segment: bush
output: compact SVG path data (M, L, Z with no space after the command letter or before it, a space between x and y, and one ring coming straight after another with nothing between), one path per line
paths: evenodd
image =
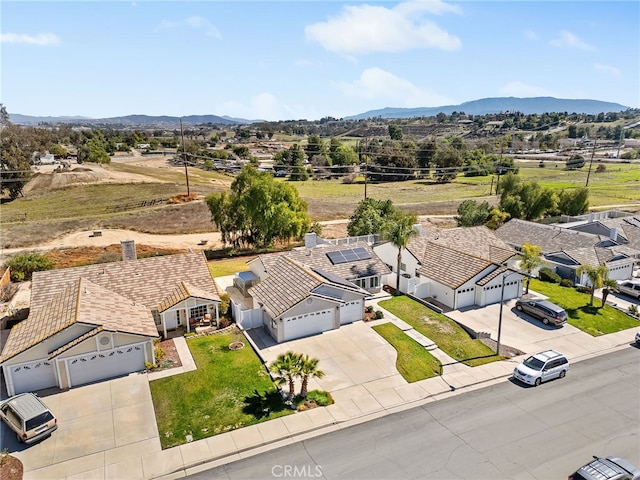
M225 293L221 295L220 296L221 302L219 308L219 314L224 316L225 315L226 315L229 309L231 301L229 294Z
M154 348L154 353L156 361L156 362L160 362L165 358L166 354L166 353L163 348L162 348L158 346Z
M7 302L11 300L18 291L18 286L14 283L10 282L3 286L0 290L0 302Z
M384 318L384 314L383 311L379 310L378 309L375 313L375 319L380 319Z
M11 269L11 279L15 281L30 280L33 272L38 271L49 270L54 267L54 263L47 257L36 252L26 252L15 255L5 262L5 266Z
M111 263L116 262L121 260L121 256L119 253L111 252L101 253L97 258L96 263L100 264L105 263Z
M540 280L546 282L559 284L561 281L561 277L557 274L547 267L544 267L540 269L538 276Z
M630 305L628 308L628 312L633 316L638 317L640 313L637 305Z
M572 287L574 286L573 282L569 279L563 279L560 281L560 285L564 287Z
M371 305L369 305L365 307L365 313L372 313L374 311L374 307Z
M590 294L591 292L591 288L583 285L580 285L575 287L576 291L577 291L581 293L586 293Z
M310 401L314 401L318 406L326 406L330 405L334 403L334 401L330 393L326 391L313 390L308 392L306 399Z

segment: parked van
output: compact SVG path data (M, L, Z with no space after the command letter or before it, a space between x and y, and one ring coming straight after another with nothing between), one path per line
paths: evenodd
M22 393L0 402L0 417L16 434L18 441L30 444L49 436L57 429L57 419L43 402L34 393Z
M516 305L516 310L527 313L541 320L545 325L552 324L556 326L562 326L567 320L567 315L565 310L557 305L547 300L541 299L522 298L517 300Z
M516 367L513 372L514 378L529 385L539 386L542 382L558 378L564 378L569 369L569 362L566 356L554 350L548 350L536 354L529 357Z

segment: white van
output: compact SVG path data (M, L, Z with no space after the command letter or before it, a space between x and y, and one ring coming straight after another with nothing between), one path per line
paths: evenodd
M23 393L0 402L0 417L16 434L18 441L30 444L49 436L57 429L57 419L43 402L34 393Z

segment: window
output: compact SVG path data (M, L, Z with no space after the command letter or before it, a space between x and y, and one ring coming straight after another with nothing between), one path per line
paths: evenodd
M371 283L370 281L371 288L378 288L380 285L380 278L376 276L377 277L371 277Z
M405 263L401 263L400 266L401 271L406 271L406 265Z
M207 306L205 305L199 305L201 306L197 306L190 309L190 317L193 318L200 319L204 317L204 316L207 312Z

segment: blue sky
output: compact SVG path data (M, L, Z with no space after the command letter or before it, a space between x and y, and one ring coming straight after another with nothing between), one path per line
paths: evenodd
M405 2L367 1L182 1L42 2L2 0L1 7L1 100L10 113L44 116L78 115L96 118L136 114L180 116L206 114L269 120L337 118L386 107L426 107L452 105L487 97L511 96L520 97L546 96L595 99L640 108L640 1L409 1Z

